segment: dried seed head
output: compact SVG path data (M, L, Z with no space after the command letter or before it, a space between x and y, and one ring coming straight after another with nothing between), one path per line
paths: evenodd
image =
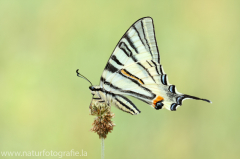
M90 131L95 132L99 135L99 138L106 138L108 133L112 131L115 124L110 120L114 117L114 113L111 113L111 110L109 106L104 103L95 103L90 106L90 110L91 114L89 115L97 116L94 120L93 125L92 123L93 127L90 130Z

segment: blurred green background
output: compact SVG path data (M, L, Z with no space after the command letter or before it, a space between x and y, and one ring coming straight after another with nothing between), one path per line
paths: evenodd
M76 69L91 80L93 84L98 85L103 70L110 55L123 33L138 19L150 15L154 20L155 30L163 67L168 76L169 82L176 85L179 92L210 99L214 104L192 100L185 101L182 107L175 112L164 110L156 111L137 99L130 98L142 112L139 116L132 116L113 107L112 111L116 114L114 121L117 125L105 141L105 159L135 158L200 159L204 158L215 159L238 158L240 145L239 87L240 31L240 1L236 0L184 0L156 1L152 0L136 1L104 1L48 0L35 1L0 0L0 130L0 151L52 151L82 151L82 149L87 152L87 158L100 158L101 151L98 135L89 131L94 117L89 115L88 107L92 97L88 88L90 84L75 75Z

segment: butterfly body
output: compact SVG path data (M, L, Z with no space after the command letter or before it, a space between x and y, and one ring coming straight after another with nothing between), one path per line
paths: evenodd
M108 105L109 106L114 105L121 110L125 112L129 113L133 115L139 114L140 112L136 106L127 98L121 95L114 94L105 90L99 86L90 86L89 88L93 96L90 107L93 104L97 104L104 103Z
M180 93L176 90L175 85L169 84L167 76L164 72L161 64L160 63L160 57L155 36L153 21L151 17L146 17L138 20L130 27L120 40L109 59L101 77L99 86L90 86L89 88L93 96L92 103L105 103L110 106L114 105L125 112L135 115L140 113L140 110L127 98L124 96L131 96L143 101L157 110L164 108L173 111L177 110L177 107L182 105L182 101L187 98L202 100L209 102L209 100L204 99Z

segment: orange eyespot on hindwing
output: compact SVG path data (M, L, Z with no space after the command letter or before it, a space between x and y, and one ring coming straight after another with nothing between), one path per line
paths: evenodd
M164 104L161 102L165 99L163 97L159 96L158 96L154 99L153 103L153 107L157 110L162 109L162 108Z

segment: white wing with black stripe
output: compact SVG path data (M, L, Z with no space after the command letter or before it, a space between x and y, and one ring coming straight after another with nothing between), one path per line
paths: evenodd
M208 100L179 93L176 89L175 86L168 83L167 76L164 72L160 63L160 57L155 36L153 20L149 17L145 17L135 22L127 31L123 36L118 43L111 56L105 68L101 77L100 86L106 94L121 95L127 95L135 97L145 102L150 105L156 109L160 109L165 108L169 110L176 110L177 107L181 105L183 99L189 98L211 102ZM127 108L122 105L117 105L118 109L126 110ZM126 99L126 103L131 104L126 97L121 96L121 100ZM135 110L135 112L132 111L132 114L137 114ZM134 104L131 106L135 108Z
M156 63L160 63L160 58L156 40L154 31L154 27L152 18L148 17L140 19L131 26L123 36L120 41L119 41L110 58L106 66L102 75L102 77L106 79L107 78L112 74L118 70L122 69L124 66L129 65L136 62L136 61L147 60L147 59L155 61ZM101 79L100 85L103 85L104 80L103 82Z

